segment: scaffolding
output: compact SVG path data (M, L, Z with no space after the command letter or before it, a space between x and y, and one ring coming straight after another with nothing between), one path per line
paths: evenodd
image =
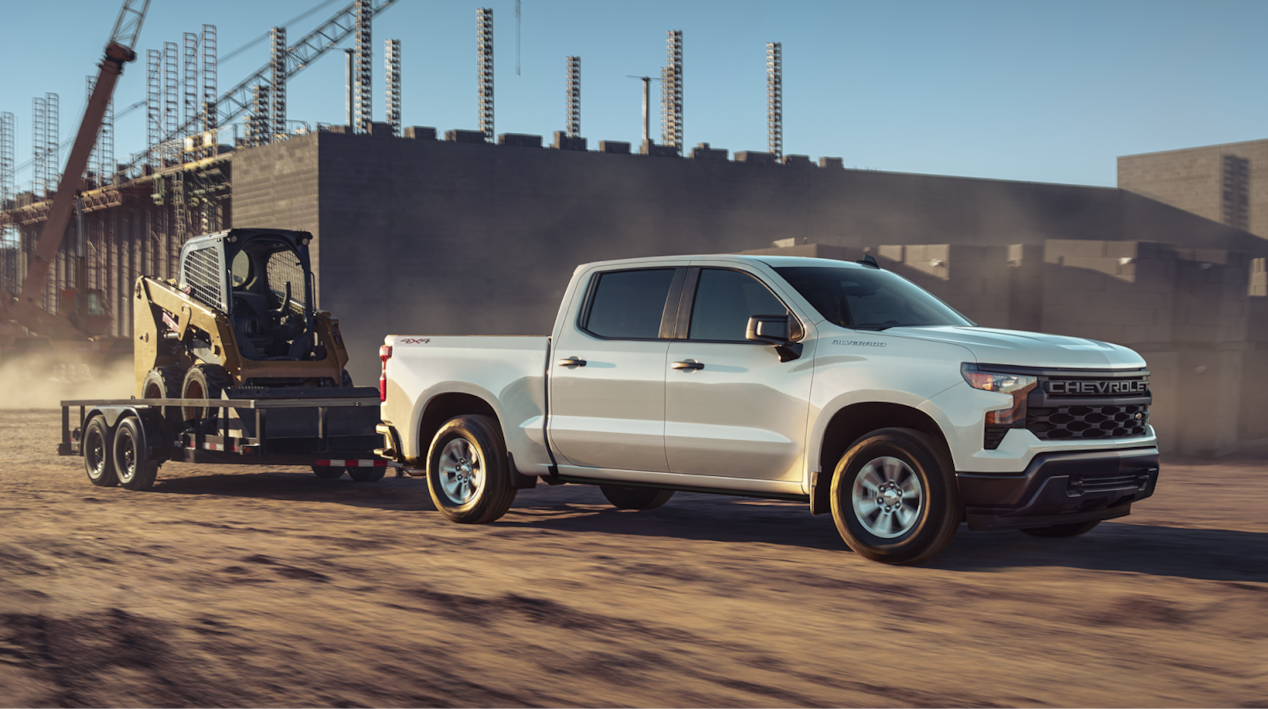
M566 87L567 91L566 108L566 135L573 138L580 137L581 94L580 96L581 76L580 56L568 56L566 60Z
M217 155L216 147L217 115L215 109L218 93L217 87L218 77L218 67L217 29L215 25L203 24L201 36L202 60L202 100L201 105L203 130L210 138L204 141L204 150L201 156L205 158Z
M477 8L477 67L478 89L478 117L479 129L484 135L487 142L494 142L494 107L493 12L492 8Z
M253 101L252 110L246 122L247 132L247 145L252 146L260 146L269 143L269 132L271 127L270 112L270 93L269 86L262 84L258 84L253 87Z
M662 117L661 140L663 145L672 147L681 154L683 147L683 34L681 30L670 30L667 34L667 65L661 69L662 97Z
M187 32L183 34L184 51L183 56L183 119L185 123L195 122L200 111L200 79L199 34ZM182 150L182 163L197 159L199 153L186 150Z
M782 50L781 43L772 42L766 44L767 86L768 92L768 152L775 156L775 160L781 160L783 153L782 101Z
M45 151L46 161L47 179L45 185L46 194L52 194L57 191L60 180L60 137L59 133L60 123L59 95L55 93L45 93L45 101L47 113L46 147Z
M162 106L162 55L160 50L147 50L147 87L146 96L147 118L147 164L151 169L157 166L159 158L158 147L163 135Z
M113 112L113 99L107 105L97 139L87 164L85 177L92 176L93 181L85 186L90 188L95 185L106 185L112 181L114 169ZM95 87L96 77L89 74L86 78L86 99L90 98Z
M165 42L163 50L163 133L169 140L160 148L163 153L163 164L171 164L177 161L178 155L177 146L181 141L175 138L176 129L180 124L180 82L178 47L175 42Z
M48 176L46 156L47 142L47 106L44 98L34 97L32 104L32 183L31 191L36 198L44 197Z
M393 136L400 137L402 133L401 84L401 43L399 39L386 39L385 44L385 64L386 116Z
M0 112L0 211L8 209L16 194L16 164L15 147L16 125L14 113L9 112ZM0 286L6 286L16 282L18 263L18 246L16 229L8 225L2 225L0 231Z
M355 71L354 97L355 103L355 122L354 133L367 133L371 131L372 113L372 46L371 19L373 15L371 0L355 0L355 53L354 57Z
M272 140L279 140L286 135L287 102L286 91L286 76L287 62L286 29L282 27L275 27L270 29L271 37L271 62L272 70L271 83L272 105L272 124L270 131Z

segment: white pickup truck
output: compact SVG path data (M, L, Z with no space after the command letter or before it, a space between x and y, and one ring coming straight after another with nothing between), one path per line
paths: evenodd
M550 337L388 336L380 351L383 455L426 477L437 509L458 523L488 523L505 514L518 490L546 483L598 484L607 500L621 509L651 509L664 504L676 490L805 501L814 515L830 511L846 544L865 558L892 563L918 563L945 548L962 522L972 529L1018 529L1044 538L1080 535L1104 520L1129 514L1131 504L1153 494L1159 470L1157 440L1149 421L1149 373L1141 356L1121 346L1071 337L981 328L927 292L866 257L863 262L772 256L708 255L631 259L581 265L571 278Z

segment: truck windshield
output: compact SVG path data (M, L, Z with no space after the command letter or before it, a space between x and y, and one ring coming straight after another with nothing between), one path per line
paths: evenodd
M852 267L815 266L774 268L776 272L782 277L816 309L821 316L834 324L852 329L883 330L891 327L914 326L973 326L972 322L926 291L897 275L886 271Z

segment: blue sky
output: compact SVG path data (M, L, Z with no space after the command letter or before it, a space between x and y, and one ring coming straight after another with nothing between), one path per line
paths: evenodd
M735 150L766 150L765 42L783 43L785 153L843 157L846 167L1017 180L1113 186L1120 155L1268 137L1268 96L1258 80L1268 67L1268 1L938 2L931 1L833 2L522 0L519 77L516 73L515 0L401 0L374 23L375 117L383 121L383 39L402 40L404 125L476 129L475 8L495 10L496 131L549 135L564 128L564 65L566 55L582 56L582 132L594 150L599 140L640 140L641 82L626 75L656 75L665 62L667 29L684 30L684 140ZM0 110L14 113L18 124L17 163L30 161L31 97L60 93L63 141L76 131L85 91L122 0L0 0L8 62L0 77ZM222 57L323 0L152 0L138 49L157 48L207 24L217 24ZM289 118L310 122L343 123L343 53L331 52L289 82ZM219 84L222 92L266 63L268 47L263 41L220 65ZM116 156L144 147L144 109L117 121ZM145 72L142 59L128 66L116 92L117 110L144 98ZM351 0L337 0L287 28L293 42ZM652 137L660 138L656 110ZM17 178L29 184L29 168Z

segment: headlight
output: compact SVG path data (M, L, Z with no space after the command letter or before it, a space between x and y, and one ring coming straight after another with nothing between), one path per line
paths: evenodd
M979 370L975 364L963 363L961 369L963 377L969 385L977 389L1013 395L1013 405L1006 409L988 412L986 418L986 425L1015 425L1024 422L1026 414L1026 400L1029 392L1037 386L1037 378L1033 376Z

